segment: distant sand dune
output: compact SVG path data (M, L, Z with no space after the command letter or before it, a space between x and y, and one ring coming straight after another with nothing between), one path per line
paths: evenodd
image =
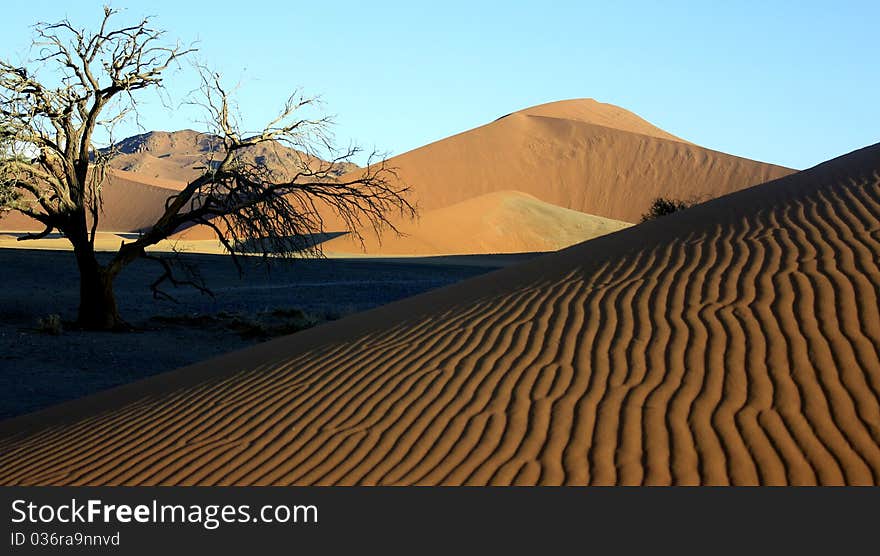
M880 146L875 145L809 170L518 265L155 378L0 424L0 484L599 484L880 484Z
M389 233L382 237L383 245L369 237L364 250L371 255L398 253L391 246L410 252L419 244L427 250L419 254L438 253L435 246L447 241L445 233L462 225L472 227L480 225L476 213L459 214L438 228L439 217L451 211L438 212L482 196L507 191L518 191L560 208L624 222L638 222L656 197L703 201L792 173L791 169L721 153L689 143L653 125L633 113L616 106L589 99L575 99L544 104L509 114L488 124L446 138L389 159L388 165L395 168L403 183L411 187L410 199L430 223L412 228L406 219L391 219L418 238L402 246ZM203 225L182 231L177 237L191 240L210 239L214 232ZM566 244L562 238L553 238L553 232L524 222L523 231L533 237L544 235L550 243ZM344 223L329 210L320 210L327 231L345 231ZM342 245L350 240L339 240L327 249L351 250L354 244ZM517 249L514 241L500 248L507 253Z
M132 232L149 228L155 223L164 211L165 200L182 188L182 184L169 180L146 177L126 171L111 169L108 173L108 178L103 187L103 211L99 220L99 230L119 232ZM44 228L40 223L13 210L0 218L0 230L38 231Z
M173 181L182 184L188 183L202 175L207 167L222 160L225 154L222 140L216 135L189 130L171 132L153 131L126 138L116 145L118 152L109 162L111 167L130 171L146 177ZM256 163L280 176L291 176L302 167L302 160L318 161L314 157L287 147L276 142L269 142L247 148L239 154L248 162ZM342 172L357 168L353 163L337 164L337 170Z
M637 222L656 197L706 200L789 174L794 170L721 153L688 143L652 125L634 114L616 106L589 99L577 99L546 104L513 113L488 124L441 140L389 159L389 164L397 168L402 179L413 186L414 198L423 212L444 207L481 194L505 190L522 191L548 203L590 214L627 222Z
M487 253L513 253L554 251L630 226L627 223L590 215L542 202L531 195L513 191L501 191L478 196L450 206L426 212L413 222L405 222L399 226L400 235L389 232L382 237L381 243L372 235L366 235L364 245L349 235L336 238L322 245L325 253L332 254L342 253L357 254L364 250L371 255L433 255Z
M364 247L348 238L326 246L331 251L375 255L401 254L496 253L558 249L594 236L607 227L596 217L625 222L637 222L657 196L688 200L706 200L790 173L790 169L716 152L682 140L622 108L585 98L542 104L513 113L487 124L389 159L411 191L407 199L416 204L425 221L413 224L406 218L388 214L393 223L412 237L404 242L386 232L380 241L368 230ZM219 156L216 138L189 130L174 132L151 132L126 139L119 144L123 153L113 159L115 181L104 189L104 214L99 225L102 231L133 232L152 226L163 211L165 200ZM513 190L554 207L561 219L550 223L547 218L523 218L517 234L493 232L473 207ZM289 174L301 166L303 154L274 143L252 148L245 156L281 175ZM216 240L214 230L202 224L181 229L169 239L191 243ZM40 230L42 225L15 212L0 220L0 230ZM316 203L327 233L346 232L348 227L329 206ZM499 208L510 216L522 209L511 210L510 203L499 203L490 210L500 223ZM353 164L339 164L337 172L359 172ZM580 219L565 211L575 211L588 215ZM582 233L591 226L598 233ZM462 229L471 230L469 239Z

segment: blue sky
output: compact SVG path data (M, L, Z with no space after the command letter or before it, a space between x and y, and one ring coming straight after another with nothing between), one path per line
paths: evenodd
M544 102L588 96L630 109L663 129L709 148L801 169L880 140L880 45L876 38L880 2L737 1L733 2L457 2L317 2L250 0L245 2L147 1L111 2L129 18L153 14L170 38L199 42L198 59L221 71L230 82L240 82L238 98L246 125L253 128L272 115L295 86L323 97L327 112L337 115L336 138L397 154L490 121L512 111ZM54 2L34 0L7 5L0 26L0 55L17 62L27 56L32 23L66 17L88 26L100 16L101 1ZM188 108L170 111L153 100L143 106L142 124L149 129L199 128L199 114ZM195 85L186 66L168 82L171 97L179 101Z

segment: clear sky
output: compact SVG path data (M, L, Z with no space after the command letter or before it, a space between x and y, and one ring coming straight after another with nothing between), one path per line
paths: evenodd
M507 113L539 103L586 96L627 108L667 131L706 147L801 169L880 140L880 43L877 39L879 1L588 2L444 1L359 2L246 0L111 2L129 18L153 14L171 38L199 42L198 59L221 71L231 82L240 81L239 102L247 124L253 127L273 114L295 86L323 97L328 112L337 115L336 137L396 154L488 122ZM26 56L33 22L66 17L87 26L101 17L100 1L13 0L5 5L0 27L0 56L19 62ZM146 104L141 123L149 129L198 128L198 115L190 109L170 111L155 102ZM185 69L168 82L171 97L180 100L194 86Z

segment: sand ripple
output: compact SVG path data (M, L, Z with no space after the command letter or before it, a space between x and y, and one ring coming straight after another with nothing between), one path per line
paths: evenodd
M625 230L530 262L125 388L0 425L0 484L280 484L627 484L880 484L880 147L874 146L793 176L724 197L683 213Z

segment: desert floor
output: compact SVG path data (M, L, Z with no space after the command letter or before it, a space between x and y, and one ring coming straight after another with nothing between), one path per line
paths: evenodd
M419 259L306 260L278 262L269 272L255 263L246 264L244 275L240 277L229 256L185 255L185 260L197 264L216 297L206 296L191 288L168 289L177 302L153 299L149 285L160 273L157 263L142 260L122 273L116 287L121 314L137 331L126 333L94 333L67 329L57 336L39 330L37 320L55 313L68 323L75 318L78 292L78 279L72 253L67 251L0 249L0 267L5 275L17 277L0 288L0 418L16 416L257 343L265 339L456 282L532 256L443 257Z

